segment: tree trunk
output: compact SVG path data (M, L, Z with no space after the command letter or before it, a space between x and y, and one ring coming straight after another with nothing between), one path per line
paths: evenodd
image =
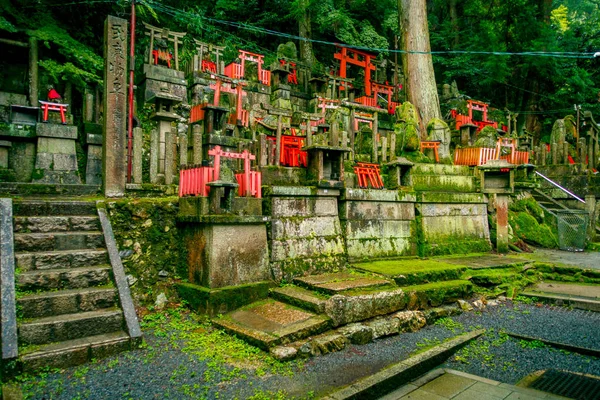
M457 0L449 0L449 11L452 29L453 35L453 49L457 49L460 43L459 30L459 25L457 9Z
M310 67L313 65L314 59L312 44L309 40L312 39L311 20L310 12L308 9L309 4L309 0L300 0L301 15L298 19L299 23L299 37L308 39L308 40L300 40L300 60Z
M426 137L425 126L431 118L441 118L441 113L431 54L410 53L414 52L430 52L430 45L426 6L426 0L398 0L399 15L402 39L402 49L406 51L402 56L402 62L406 79L408 100L415 106L419 113L421 136Z

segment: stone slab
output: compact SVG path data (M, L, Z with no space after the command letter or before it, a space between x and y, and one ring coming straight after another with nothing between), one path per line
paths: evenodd
M346 238L346 242L348 257L352 260L363 260L367 258L410 256L417 254L417 244L411 237L406 238L372 238L352 239Z
M12 217L13 213L12 202L10 198L0 199L0 286L1 300L0 314L2 323L0 329L1 340L2 360L6 360L16 358L18 354L17 329L17 325L15 295L15 273L14 258L13 235L13 224Z
M422 217L422 229L425 240L432 243L439 243L445 239L452 241L458 241L471 238L480 239L489 239L489 231L487 215L482 215L477 217L471 216L448 216L426 217Z
M312 291L296 286L285 286L283 287L271 289L271 296L280 301L317 313L323 313L325 308L326 295L318 294Z
M414 233L411 228L412 225L410 220L364 220L360 219L358 220L348 220L345 224L345 234L347 240L374 239L406 238L410 238Z
M447 165L443 164L431 164L417 163L412 167L411 172L416 175L455 175L472 176L473 173L471 168L467 166Z
M424 217L449 217L458 216L487 216L487 206L484 204L431 204L418 204L417 207L420 213Z
M302 216L306 217L317 216L333 216L337 217L338 214L337 199L332 197L314 198L305 197L279 198L275 197L271 199L271 215L273 218L280 217L293 217Z
M282 261L288 259L297 259L326 256L328 257L345 254L345 248L342 235L333 237L322 237L298 239L274 240L271 243L271 254L270 252L271 261Z
M357 220L415 220L415 208L413 203L402 203L375 201L349 201L341 203L340 214L340 219Z
M358 289L376 287L390 284L390 281L385 279L344 272L328 274L295 278L295 282L309 287L316 290L324 291L330 293L337 293L352 289Z
M486 196L481 193L459 193L437 192L423 192L417 194L417 202L422 203L444 203L442 204L460 203L464 204L471 203L480 203L487 204Z
M414 193L404 192L396 190L359 189L353 188L344 190L342 196L342 200L351 201L368 201L391 202L416 202L416 196Z
M329 319L323 316L319 316L277 301L268 300L252 304L227 314L222 318L213 320L214 324L244 338L254 344L264 349L298 340L326 330L329 326Z
M336 189L326 189L318 188L311 186L271 186L269 194L273 196L296 196L300 197L319 196L329 196L336 197L340 196L340 190Z
M36 126L36 134L38 137L42 137L64 139L77 139L77 126L71 125L66 125L46 123L38 123Z
M112 272L118 291L121 308L122 308L129 336L133 339L139 339L142 335L141 329L138 321L129 286L121 260L111 224L104 209L98 208L98 214L104 235L104 239L112 268Z
M321 216L319 217L306 217L282 218L273 220L271 226L271 239L278 240L289 238L309 238L340 235L341 231L340 220L334 216L329 217Z
M474 177L468 176L447 176L443 175L439 176L435 175L412 175L412 182L414 190L419 191L450 192L463 192L468 193L476 191L476 181Z

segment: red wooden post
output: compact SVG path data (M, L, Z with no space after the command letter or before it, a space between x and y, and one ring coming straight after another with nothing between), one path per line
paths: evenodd
M236 123L238 123L243 120L242 119L242 101L243 97L242 85L238 84L236 88L236 94L237 98L236 99Z
M246 191L245 195L249 197L252 195L251 185L250 178L250 155L248 151L249 150L244 150L242 154L243 154L244 164L244 185L246 189Z
M221 84L221 80L218 78L217 78L214 96L214 106L218 107L219 105L220 100Z

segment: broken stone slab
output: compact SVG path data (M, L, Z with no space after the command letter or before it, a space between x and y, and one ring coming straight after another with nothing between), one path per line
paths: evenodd
M277 360L282 361L287 361L296 358L298 351L297 349L291 346L278 346L271 348L269 352L270 352L271 356Z
M472 303L474 307L480 310L482 310L486 308L486 304L481 300L477 300Z
M423 311L428 325L433 324L437 320L443 318L448 317L462 313L462 310L456 305L446 305L441 307L437 307Z
M339 351L345 348L349 341L345 336L337 333L326 333L312 338L312 340L316 345L320 351L321 354L325 354Z
M339 328L337 332L343 335L353 344L361 345L366 344L372 341L374 337L373 330L371 327L364 325L360 323L353 323Z
M382 315L389 314L395 311L402 309L406 306L406 298L403 290L399 288L394 290L384 290L377 292L368 292L363 294L351 295L335 295L326 301L325 312L327 316L331 318L334 326L344 325L352 322L356 322Z
M392 316L386 317L379 317L365 323L369 327L373 330L373 339L398 334L400 325L400 320Z
M420 311L404 311L396 313L391 317L398 319L398 332L415 332L419 330L426 325L426 319L424 313Z

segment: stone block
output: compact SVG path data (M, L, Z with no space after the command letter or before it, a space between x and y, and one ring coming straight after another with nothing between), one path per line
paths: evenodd
M400 311L402 312L395 313L392 317L398 320L398 328L400 332L415 332L419 330L426 325L426 319L424 314L420 311Z
M51 169L51 166L53 162L53 154L49 153L38 153L36 159L35 167L38 169Z
M365 323L366 326L370 327L373 332L373 340L381 337L393 335L398 334L400 324L398 318L388 317L379 317Z
M269 267L266 228L264 224L250 225L206 225L202 227L193 228L186 235L186 244L188 251L189 279L191 282L212 288L216 288L268 280L271 276Z
M38 153L66 154L76 154L75 145L75 140L67 139L53 138L39 137L38 140Z
M480 216L484 215L487 216L487 206L484 204L438 204L433 203L429 204L420 204L416 206L423 217L447 217L458 216L456 217L465 216Z
M86 139L86 144L91 145L100 145L100 147L103 143L103 139L102 135L88 133L85 137Z
M414 190L419 191L450 192L473 192L477 190L475 178L471 176L434 175L416 175L412 174L412 181Z
M408 203L377 202L369 201L348 201L341 204L340 217L342 219L355 220L374 220L378 219L395 220L415 220L414 203Z
M330 256L341 255L345 253L345 247L341 236L331 237L321 237L301 239L273 240L271 244L271 261L280 261L288 259L298 259L325 256Z
M53 157L54 167L54 171L77 171L77 159L75 154L54 154Z
M331 319L334 326L344 325L353 322L357 322L403 309L406 305L406 299L405 294L401 288L389 291L372 292L354 296L335 295L326 301L326 313Z
M303 197L299 198L271 198L271 217L291 217L302 216L306 217L315 216L338 216L337 202L336 198L330 198L326 197L322 198L310 198Z
M45 123L38 123L36 126L36 134L38 137L42 137L64 139L77 139L77 127L72 125L68 125Z
M457 241L470 238L485 239L489 239L489 229L488 225L487 214L476 216L446 216L422 217L422 229L425 240L431 242L435 243L437 239L446 238Z
M345 224L345 234L348 239L364 239L377 238L381 239L386 238L409 238L415 233L411 231L411 221L385 220L348 220Z
M279 240L289 238L303 238L312 237L333 236L341 234L341 229L339 219L334 217L308 217L306 218L298 217L292 218L284 218L273 220L271 227L271 236L273 240Z
M369 343L373 340L373 330L371 327L358 323L353 323L341 327L336 331L343 335L353 344L361 345Z
M347 250L348 256L350 259L357 260L374 257L386 257L409 256L416 255L417 246L415 241L410 238L394 238L382 239L378 238L368 239L352 239L346 238Z
M21 142L14 142L9 152L9 168L15 171L16 179L19 182L29 182L31 181L36 159L36 147L35 143Z
M342 199L348 201L363 201L396 202L416 202L416 197L414 193L408 193L395 190L387 190L365 189L354 188L352 189L346 189L343 194Z
M0 168L8 168L9 164L9 151L8 147L0 147Z

